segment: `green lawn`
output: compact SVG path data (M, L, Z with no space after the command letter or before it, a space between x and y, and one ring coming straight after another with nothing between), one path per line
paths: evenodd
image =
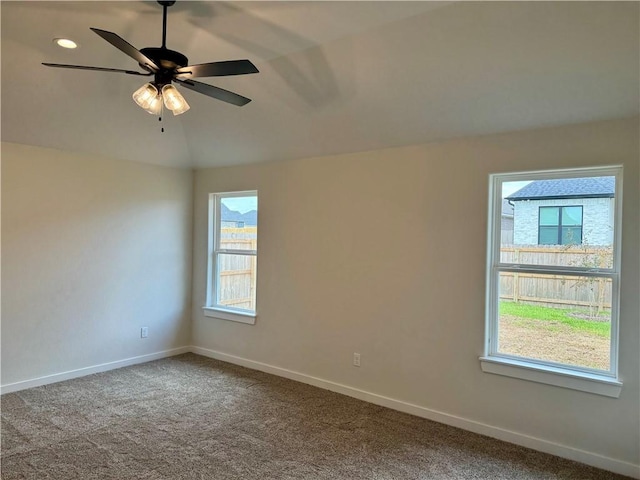
M551 324L563 324L578 331L592 333L604 337L610 337L610 322L606 321L596 321L577 318L568 315L572 313L587 313L583 310L562 309L530 305L505 301L500 301L500 315L508 315L524 319L540 320Z

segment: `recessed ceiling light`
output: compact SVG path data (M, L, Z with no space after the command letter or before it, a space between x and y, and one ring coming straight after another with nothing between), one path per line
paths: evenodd
M56 38L53 40L58 46L69 49L73 49L77 48L77 43L72 40L64 38Z

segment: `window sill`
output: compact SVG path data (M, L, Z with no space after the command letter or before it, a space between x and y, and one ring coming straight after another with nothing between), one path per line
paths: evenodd
M622 383L614 378L603 375L569 371L564 369L541 365L525 361L494 357L484 357L480 358L481 367L483 372L506 376L586 392L615 398L619 397L622 387Z
M254 325L256 321L256 313L247 313L229 310L220 308L208 307L203 307L204 316L213 318L231 321L247 324Z

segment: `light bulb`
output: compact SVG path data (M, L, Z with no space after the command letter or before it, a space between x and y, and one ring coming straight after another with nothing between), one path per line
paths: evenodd
M148 113L156 115L161 115L162 111L162 96L159 94L152 99L151 100L148 105L145 109Z
M154 102L159 95L159 93L156 87L150 83L147 83L141 87L133 93L132 97L136 104L142 108L148 111L149 108L152 102Z
M162 89L162 94L164 101L165 107L172 111L174 115L179 115L185 112L190 109L190 107L184 98L180 93L173 85L167 84Z

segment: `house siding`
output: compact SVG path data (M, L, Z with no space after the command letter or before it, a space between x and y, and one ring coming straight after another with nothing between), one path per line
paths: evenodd
M612 244L613 238L613 198L584 198L580 199L554 199L514 201L514 245L538 245L538 230L539 210L540 206L583 206L583 244L603 246Z
M501 220L501 245L508 245L513 244L514 235L513 231L514 227L514 221L513 216L502 215Z

